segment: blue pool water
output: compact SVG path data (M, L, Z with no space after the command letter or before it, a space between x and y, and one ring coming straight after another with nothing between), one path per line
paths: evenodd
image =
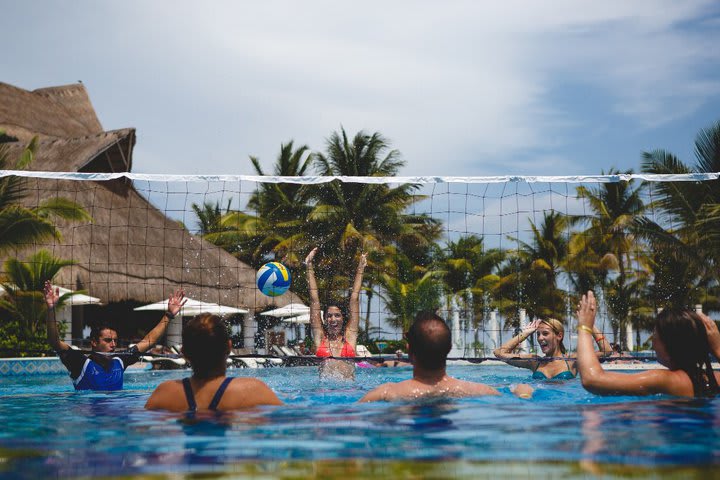
M529 380L528 371L505 366L450 366L451 376L501 386L527 381L537 388L533 401L516 399L504 387L502 396L423 403L355 404L366 391L385 382L409 378L411 369L358 369L356 382L319 380L316 367L234 370L230 375L259 377L267 383L287 405L200 419L170 413L145 411L143 406L151 390L161 381L184 377L188 372L152 371L128 372L123 392L103 393L74 392L67 376L0 377L0 478L59 478L169 474L196 474L274 477L394 477L412 473L422 476L479 478L503 472L509 477L562 476L584 478L590 472L623 472L628 469L653 476L653 472L712 472L720 463L720 400L681 399L669 397L596 397L582 390L579 380L554 383Z

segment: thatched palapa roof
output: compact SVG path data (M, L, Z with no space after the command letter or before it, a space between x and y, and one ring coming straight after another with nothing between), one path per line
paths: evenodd
M182 287L189 297L257 311L269 305L281 306L299 299L291 293L272 299L259 293L255 287L255 270L221 249L191 234L181 225L158 210L127 180L101 182L33 179L30 183L32 194L28 204L36 204L42 199L56 195L72 199L85 207L93 218L90 224L59 223L62 238L60 242L44 246L60 258L76 260L77 265L62 270L57 283L68 288L82 288L105 303L129 300L151 303L166 298L175 288ZM134 128L104 132L83 85L79 84L28 91L0 82L0 128L21 141L9 145L13 159L33 136L39 135L39 149L30 169L40 171L83 172L115 172L131 170L133 149L136 140Z

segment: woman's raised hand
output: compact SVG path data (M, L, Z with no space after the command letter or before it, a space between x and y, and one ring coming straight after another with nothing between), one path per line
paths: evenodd
M178 289L169 297L168 302L168 310L173 316L177 315L180 310L187 300L184 296L184 290Z
M540 318L535 320L521 329L521 334L526 337L530 336L536 331L539 326L541 322Z
M311 265L316 254L318 249L318 247L314 247L307 256L305 260L305 264L307 265Z
M703 313L698 313L703 322L706 330L708 341L709 346L712 353L717 357L720 353L720 332L715 322Z
M597 307L595 296L592 291L588 291L586 295L583 295L578 306L577 315L579 325L583 325L586 327L592 328L595 323L595 318Z
M45 282L44 289L44 296L48 309L53 309L57 304L59 300L60 295L59 294L59 288L54 288L49 280Z

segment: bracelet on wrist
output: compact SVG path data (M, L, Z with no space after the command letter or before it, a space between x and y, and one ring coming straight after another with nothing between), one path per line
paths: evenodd
M592 328L589 327L585 325L579 325L577 328L578 332L583 331L584 331L591 334L592 335L596 334L595 333Z
M595 337L595 341L598 343L602 342L605 338L603 335L598 336L600 337Z
M169 310L165 312L164 316L168 317L170 320L174 319L176 315L171 312Z

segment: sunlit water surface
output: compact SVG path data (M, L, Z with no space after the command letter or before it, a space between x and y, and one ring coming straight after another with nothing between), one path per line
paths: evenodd
M580 476L618 466L637 472L693 472L701 478L720 464L720 401L670 398L596 397L582 390L579 380L563 382L540 382L529 379L529 371L505 366L450 366L449 374L464 379L482 382L502 388L503 396L428 402L357 404L356 400L378 384L410 378L411 369L358 369L355 381L319 380L316 367L305 367L231 371L230 375L259 377L273 389L287 405L201 418L143 410L143 406L153 388L161 381L187 376L187 371L133 371L126 374L125 391L109 393L75 392L67 376L0 377L0 478L53 478L208 473L244 476L340 476L396 476L410 473L427 477L530 476ZM533 400L520 400L509 394L508 385L529 381L537 389ZM552 472L559 465L572 466L561 472Z

